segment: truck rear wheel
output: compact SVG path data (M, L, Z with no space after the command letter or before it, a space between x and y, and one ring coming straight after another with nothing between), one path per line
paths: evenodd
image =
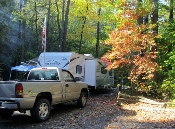
M78 104L77 102L78 107L82 108L86 106L87 100L87 94L85 92L81 92L80 96L78 100Z
M32 110L31 111L31 115L33 120L37 122L42 122L46 121L49 117L51 110L50 102L46 99L42 98L43 99L38 99L35 104Z

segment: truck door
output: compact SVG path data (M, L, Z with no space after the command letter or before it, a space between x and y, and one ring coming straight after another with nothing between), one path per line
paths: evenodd
M75 81L73 76L70 72L65 70L65 72L63 69L63 75L65 82L65 96L64 100L66 101L74 99L78 99L80 94L80 87L81 86L77 85L76 81Z

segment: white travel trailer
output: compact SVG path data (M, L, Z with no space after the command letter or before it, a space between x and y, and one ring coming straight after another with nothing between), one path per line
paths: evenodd
M80 54L73 52L44 52L46 53L41 53L38 59L38 62L37 67L50 67L48 66L55 67L53 66L63 68L68 70L72 73L74 77L79 77L81 81L82 81L88 84L90 89L105 88L109 87L114 86L114 74L113 70L109 71L108 71L105 69L106 67L105 63L101 62L100 59L95 58L90 54Z

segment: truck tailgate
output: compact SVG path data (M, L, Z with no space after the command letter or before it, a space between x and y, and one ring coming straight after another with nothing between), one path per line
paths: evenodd
M15 96L15 87L16 81L0 81L0 96L1 100L3 98L14 98Z

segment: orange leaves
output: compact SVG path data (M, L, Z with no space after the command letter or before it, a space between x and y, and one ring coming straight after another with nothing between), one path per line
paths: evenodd
M118 68L121 66L126 65L124 66L129 66L131 73L130 72L130 77L131 81L136 82L140 79L145 79L150 80L153 76L154 71L157 66L156 60L155 60L157 56L156 53L156 44L154 40L155 39L157 35L153 34L152 31L152 25L148 23L146 24L137 25L137 21L140 16L146 16L148 12L144 7L148 7L146 6L138 5L131 2L125 1L125 5L124 2L123 0L122 3L123 7L119 8L122 9L118 11L117 18L118 21L117 28L110 33L108 38L110 39L106 40L104 44L112 46L111 50L102 57L102 60L106 62L107 64L107 69Z
M143 56L145 57L141 57L138 55L137 54L133 60L134 66L131 71L130 75L130 79L135 82L138 81L136 82L143 80L141 79L147 80L151 80L154 76L153 74L157 66L157 63L156 62L151 60L153 58L151 58L147 55ZM138 80L140 75L143 74L145 75L141 78L140 79L142 80Z

